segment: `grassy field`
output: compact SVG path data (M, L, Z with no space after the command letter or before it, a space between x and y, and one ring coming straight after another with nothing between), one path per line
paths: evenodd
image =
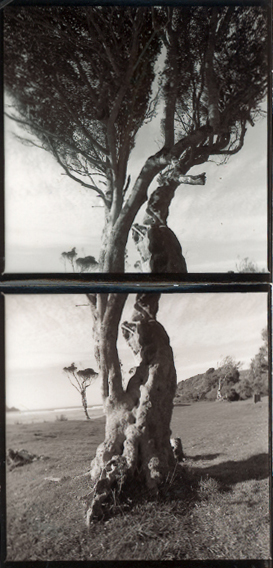
M129 495L126 503L121 506L117 500L107 518L86 528L84 522L86 497L91 489L89 477L82 474L88 471L90 461L99 442L103 440L104 418L84 422L71 420L36 424L19 424L7 426L7 448L18 449L24 448L30 452L47 458L7 471L7 561L44 560L152 560L207 559L269 559L269 480L268 441L268 399L264 397L260 403L254 404L252 400L230 403L198 403L174 408L172 424L173 436L181 436L187 459L174 477L169 479L160 495L156 499L139 492L132 505Z

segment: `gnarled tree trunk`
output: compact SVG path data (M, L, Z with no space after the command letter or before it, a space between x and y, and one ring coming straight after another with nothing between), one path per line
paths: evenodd
M187 267L185 259L182 253L182 248L180 243L173 231L167 226L167 220L169 213L169 208L178 186L182 183L194 185L204 185L206 181L206 177L204 173L197 176L184 175L180 173L178 165L171 169L170 177L168 172L161 176L162 185L159 185L156 190L152 192L147 204L146 211L143 221L143 225L135 224L132 229L133 238L140 256L143 272L162 273L177 273L182 274L187 273Z
M119 324L126 299L126 294L110 294L88 295L94 318L94 331L96 340L96 354L102 377L104 405L106 417L105 440L97 449L96 455L91 464L91 476L94 482L93 496L87 515L88 524L93 518L102 517L104 504L111 494L111 490L117 483L120 487L128 478L138 475L150 490L156 490L176 464L170 441L170 424L176 387L176 373L168 335L162 326L156 319L160 294L150 293L137 294L131 321L123 322L121 326L122 332L137 361L137 365L126 387L122 384L122 378L116 343Z

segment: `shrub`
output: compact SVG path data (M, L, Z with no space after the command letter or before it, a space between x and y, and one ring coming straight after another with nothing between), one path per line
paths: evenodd
M216 387L214 388L208 392L207 393L205 396L205 399L211 401L212 401L216 400L217 396L217 391L218 389Z
M58 421L66 421L69 419L63 414L59 415L57 415L55 420Z

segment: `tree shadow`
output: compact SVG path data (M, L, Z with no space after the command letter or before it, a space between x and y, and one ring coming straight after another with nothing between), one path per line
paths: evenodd
M270 475L269 459L269 455L265 453L261 453L253 456L245 460L235 461L231 460L203 468L194 467L190 469L195 476L204 478L206 476L216 479L219 482L221 491L230 491L235 484L251 480L259 480L266 479Z
M144 507L143 512L150 503L156 506L170 506L173 514L184 516L202 499L200 495L200 482L207 478L216 480L217 484L208 486L209 494L220 493L232 491L233 485L245 481L266 479L269 475L269 457L265 452L240 461L228 461L207 467L193 467L184 463L178 463L172 473L159 490L155 492L148 489L145 484L138 479L128 479L120 490L117 486L113 486L111 493L103 506L102 523L111 518L126 513L136 507ZM194 456L199 459L212 459L220 454L208 454L201 457ZM85 496L84 500L88 509L89 496Z
M221 455L221 453L217 453L213 454L201 454L192 456L187 454L186 458L192 461L196 461L205 460L203 461L213 460L217 458L217 457Z

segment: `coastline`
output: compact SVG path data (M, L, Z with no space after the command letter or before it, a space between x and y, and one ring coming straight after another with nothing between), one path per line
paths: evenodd
M60 416L65 416L64 420L86 420L83 408L79 406L78 407L74 407L50 409L19 411L12 411L6 412L6 424L23 424L45 422L52 422L60 420ZM102 404L88 407L89 419L95 419L104 416Z

